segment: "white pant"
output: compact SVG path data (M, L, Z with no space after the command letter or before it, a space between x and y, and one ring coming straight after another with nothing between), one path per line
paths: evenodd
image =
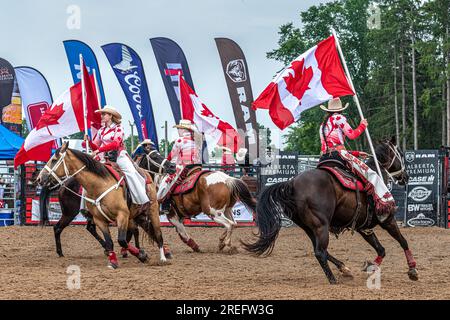
M126 178L126 182L131 194L132 202L135 204L141 204L148 203L149 199L146 192L146 183L145 178L140 175L136 169L132 161L125 150L122 150L119 155L116 162L124 174Z
M160 185L159 186L157 194L157 199L158 201L162 201L172 187L176 182L180 176L182 171L183 171L184 167L180 165L177 165L176 172L176 173L171 175L167 174L162 180Z
M360 160L345 150L341 150L340 153L343 158L347 159L349 164L362 176L372 185L377 199L383 203L393 202L394 199L381 177L364 163Z

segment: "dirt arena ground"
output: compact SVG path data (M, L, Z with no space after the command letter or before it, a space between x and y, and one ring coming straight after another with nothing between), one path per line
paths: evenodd
M173 228L163 228L166 243L171 246L174 256L170 265L157 266L158 250L147 243L143 246L151 256L149 264L143 264L133 257L125 259L119 258L120 268L114 271L106 267L106 259L98 244L82 226L67 227L62 236L64 258L56 257L52 227L0 227L0 299L308 299L450 299L450 230L436 228L402 229L417 260L420 280L415 282L409 280L406 273L407 267L403 252L397 243L381 230L376 230L387 252L381 275L381 290L369 290L366 285L367 275L360 270L364 260L376 258L375 252L357 235L345 234L337 240L332 236L330 243L330 252L344 261L354 274L353 281L340 278L340 284L333 286L329 285L313 254L310 242L302 230L296 227L282 229L273 254L267 258L252 257L239 247L237 254L230 255L217 252L218 237L223 232L221 228L189 228L188 230L204 252L194 253L180 241ZM81 289L68 291L66 268L71 265L78 265L81 270ZM238 239L248 239L253 228L238 228L233 235L234 244L238 245ZM113 227L114 239L118 231ZM332 266L337 276L338 271Z

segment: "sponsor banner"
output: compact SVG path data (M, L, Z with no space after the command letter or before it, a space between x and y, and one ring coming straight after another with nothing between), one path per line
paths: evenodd
M170 39L161 37L151 38L150 40L156 59L169 101L176 124L181 120L181 114L179 98L179 78L178 74L180 70L184 78L190 87L195 91L187 61L185 56L182 50L177 43Z
M406 213L406 186L399 185L392 182L392 180L389 180L387 185L388 189L391 193L393 196L396 203L397 209L396 213L395 214L395 218L397 221L401 221L405 223Z
M53 101L49 86L44 76L37 70L31 67L16 67L15 71L17 82L19 87L22 100L23 110L24 110L28 129L30 131L37 125L42 115L51 105Z
M298 154L294 152L279 151L279 153L273 154L266 154L265 158L269 165L265 167L261 168L261 184L262 182L261 190L265 187L273 184L281 182L285 182L295 177L298 173Z
M234 220L237 222L253 222L253 214L247 210L247 208L241 202L237 202L233 208L233 210L232 208ZM193 222L212 222L212 221L206 214L202 213L190 219Z
M86 65L88 71L91 75L95 68L96 74L98 87L100 94L101 100L101 106L105 106L106 102L105 96L102 84L100 72L95 54L92 50L88 45L81 41L75 40L67 40L63 41L69 64L74 84L78 83L81 79L81 73L80 60L79 55L81 54Z
M239 45L230 39L224 38L215 38L223 69L224 74L228 89L235 118L237 128L240 134L245 133L245 146L249 151L249 162L253 163L254 158L257 157L258 143L258 128L255 111L250 107L253 102L253 97L248 68L245 57Z
M157 149L159 147L154 116L144 71L141 59L133 49L123 44L117 43L113 43L101 46L123 90L129 104L130 109L133 115L134 121L138 129L139 141L149 138L154 142Z
M432 226L436 224L438 216L439 184L439 159L437 150L416 150L405 152L405 160L406 170L409 177L409 181L406 190L406 225L411 227L420 226Z
M62 215L61 208L58 200L56 199L50 199L48 208L49 212L49 223L57 223ZM40 215L39 200L33 198L31 208L31 215L30 219L27 223L35 224L40 222ZM79 213L75 218L72 223L77 224L82 224L86 223L86 219Z
M6 127L9 130L21 136L22 110L21 99L19 89L15 77L14 69L10 63L4 59L0 58L0 111L1 119L0 123Z

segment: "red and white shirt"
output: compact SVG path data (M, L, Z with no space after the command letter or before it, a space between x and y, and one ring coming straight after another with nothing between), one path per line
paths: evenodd
M320 127L320 131L321 147L322 153L326 153L328 148L333 148L340 145L344 146L345 140L345 136L352 140L357 138L362 134L366 127L365 125L361 124L355 129L352 129L350 125L349 125L345 116L341 114L334 114L329 117L324 130L322 130L323 124ZM352 154L356 152L355 156L359 156L359 152L355 151L351 151ZM326 139L322 136L324 132ZM325 139L327 144L325 144Z
M201 163L199 150L198 149L193 138L190 134L181 137L176 140L170 153L167 159L170 161L174 161L177 165L185 166L191 164L196 164Z
M93 139L90 143L90 146L94 151L97 150L101 153L114 150L120 151L125 150L123 141L124 133L123 129L120 124L113 123L110 127L102 126L97 132Z

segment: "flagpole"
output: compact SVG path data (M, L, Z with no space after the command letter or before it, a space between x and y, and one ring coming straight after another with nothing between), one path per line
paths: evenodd
M87 109L86 94L84 78L84 71L83 69L84 63L83 59L82 54L79 55L80 63L81 82L82 88L82 101L83 107L85 136L89 135L88 134L87 117ZM89 141L86 141L86 153L89 153Z
M181 119L183 119L182 101L181 90L181 70L178 70L179 82L179 101L180 111Z
M354 93L353 98L356 104L361 119L365 119L360 105L359 100L348 69L343 53L341 49L337 35L334 29L335 28L331 28L332 35L334 36L337 48L341 58L347 77L352 89ZM367 139L369 143L370 149L374 158L375 165L379 176L382 177L381 171L376 155L368 128L366 128L365 132Z

